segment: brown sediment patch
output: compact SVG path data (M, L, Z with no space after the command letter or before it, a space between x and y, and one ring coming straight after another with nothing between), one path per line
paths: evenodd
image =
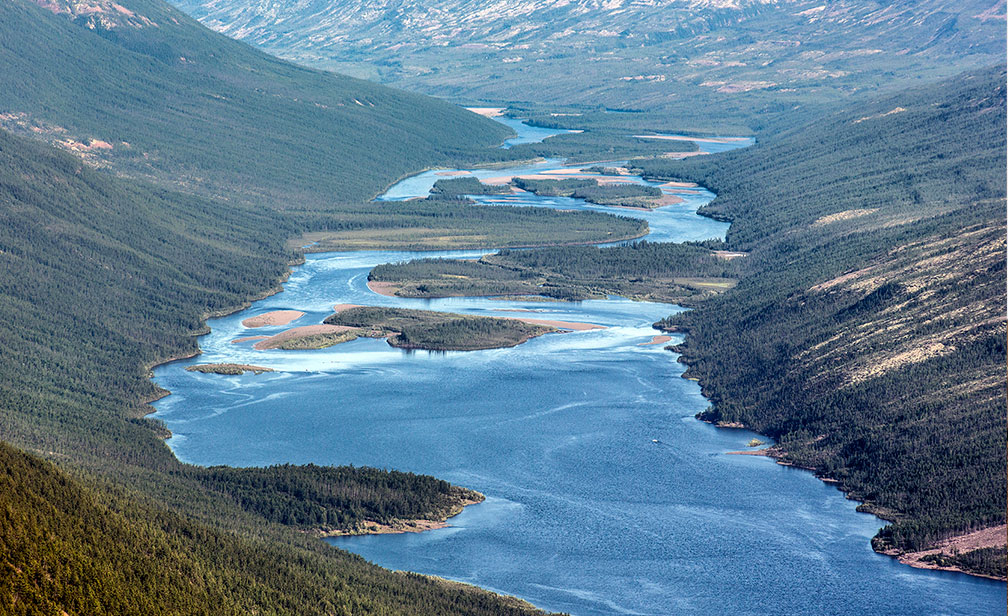
M644 346L662 344L668 342L672 339L671 336L665 335L654 335L650 342L641 343L637 346Z
M654 201L655 207L659 207L681 203L685 200L681 197L676 195L667 194L663 194L663 196Z
M231 343L234 344L251 341L265 340L270 336L260 335L256 336L243 337L232 340Z
M672 181L662 183L658 187L664 189L681 188L696 188L699 186L697 184L692 182Z
M582 331L600 329L606 329L606 327L600 325L587 323L559 321L555 320L534 319L528 318L518 318L516 319L529 324L538 325L542 325L559 329L563 329L577 331Z
M362 306L353 304L337 304L333 306L333 312L339 312L353 308L363 307Z
M986 548L1002 547L1008 543L1008 525L1001 525L969 533L952 537L939 543L936 547L921 551L900 553L894 550L882 552L888 555L896 557L899 562L917 568L963 572L960 568L953 566L942 566L932 562L924 561L923 558L930 555L960 553Z
M450 177L467 176L472 174L468 171L459 170L457 171L446 171L436 172L435 175L445 177Z
M505 112L507 108L491 107L467 107L466 109L469 111L488 118L499 117Z
M242 325L247 328L257 328L267 326L283 326L305 315L305 313L297 310L277 310L248 318L242 321Z
M354 330L355 328L344 326L324 324L318 324L316 325L302 326L289 329L264 339L253 345L253 348L257 350L266 350L277 347L285 342L293 339L321 334L328 334Z
M396 283L384 281L368 281L367 286L370 290L378 294L390 297L395 297L395 292L399 287Z

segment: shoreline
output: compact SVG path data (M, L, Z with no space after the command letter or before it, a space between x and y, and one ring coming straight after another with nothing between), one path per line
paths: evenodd
M878 551L872 544L873 551L877 554L890 557L902 564L918 569L950 572L1002 582L1008 581L1008 578L999 577L968 571L953 565L947 566L921 560L926 556L943 553L946 549L966 551L988 547L1000 547L1006 544L1008 533L1008 525L1004 524L971 532L952 536L931 547L916 551L903 551L896 548ZM760 449L722 452L729 455L753 456L770 458L778 465L809 472L825 484L834 486L848 499L860 503L856 511L867 513L884 522L892 522L872 508L869 502L853 496L851 491L844 490L837 479L820 474L818 469L801 465L785 460L786 452L777 445L773 445ZM740 422L712 422L696 417L698 421L709 424L719 429L737 429L752 430ZM988 540L991 535L996 536L1002 542L994 543ZM959 547L967 547L967 550L960 550ZM975 540L979 536L981 540Z
M449 527L448 520L462 513L466 507L482 503L487 498L481 493L472 491L479 498L465 498L458 504L453 506L448 515L441 519L428 518L406 519L394 519L387 523L382 523L369 520L362 521L355 530L322 530L308 531L322 538L331 538L391 534L417 533L440 529Z

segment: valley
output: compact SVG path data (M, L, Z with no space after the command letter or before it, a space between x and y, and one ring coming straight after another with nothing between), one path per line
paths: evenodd
M442 1L429 5L273 4L223 0L154 0L10 0L0 8L0 423L0 609L9 614L444 614L789 613L994 614L1005 602L1005 90L1003 1L895 3L724 2L504 4Z

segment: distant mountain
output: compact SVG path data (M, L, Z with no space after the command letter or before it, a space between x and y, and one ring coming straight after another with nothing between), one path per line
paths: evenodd
M160 0L12 0L0 4L0 126L21 134L39 137L76 153L91 164L203 194L281 206L323 205L336 200L365 200L404 174L435 164L443 164L498 143L509 134L508 129L448 103L355 79L296 66L214 33Z
M569 102L631 109L690 106L701 96L728 110L771 93L783 109L789 101L816 100L954 72L1001 61L1005 50L1005 0L928 0L883 3L871 0L529 0L521 3L504 0L323 0L173 0L177 6L213 29L304 64L332 68L437 95L503 101Z

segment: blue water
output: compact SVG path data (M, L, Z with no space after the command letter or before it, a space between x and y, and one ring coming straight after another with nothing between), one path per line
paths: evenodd
M500 116L493 119L512 128L517 133L516 137L507 140L500 146L506 149L516 145L527 143L538 143L549 137L569 133L579 133L583 131L577 130L551 129L533 126L527 124L521 119L508 118Z
M198 464L263 465L282 462L369 465L431 474L485 493L488 500L452 519L450 528L418 534L342 538L331 542L386 567L437 575L520 596L543 608L581 614L994 614L1005 610L1005 585L962 575L913 570L872 552L868 541L882 523L806 472L782 467L765 458L725 454L745 447L752 432L716 429L692 418L707 405L695 383L681 378L682 367L662 345L640 346L657 333L649 324L677 309L673 306L619 299L564 303L463 298L409 300L379 296L366 289L367 271L376 264L416 258L418 253L380 251L310 255L278 293L237 314L210 321L211 333L199 339L204 355L156 368L156 382L174 393L156 404L159 418L174 432L169 444L181 460ZM379 340L363 339L319 351L257 351L233 338L277 332L283 327L248 330L240 322L251 315L287 308L308 312L292 326L322 322L336 303L401 306L485 315L518 316L598 323L607 329L541 336L515 348L465 353L406 353ZM278 372L234 377L184 372L186 364L225 361L268 365ZM704 235L705 219L685 214L651 221L655 233L668 238ZM421 253L425 256L474 257L476 252Z

